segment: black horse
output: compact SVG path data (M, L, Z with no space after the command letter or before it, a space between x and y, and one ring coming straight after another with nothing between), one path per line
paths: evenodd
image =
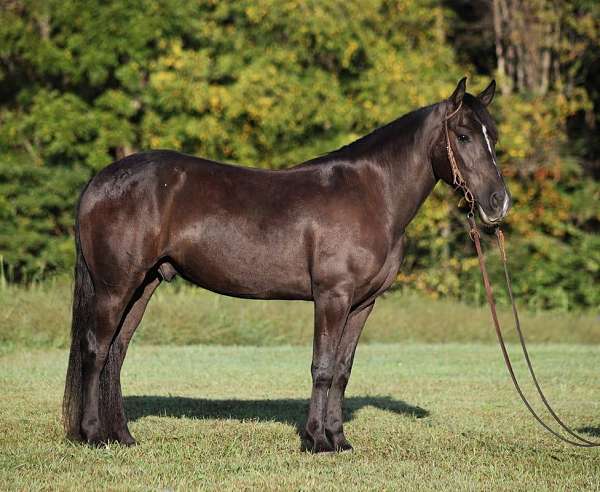
M128 431L120 385L120 371L130 340L157 285L178 275L211 291L240 298L314 301L314 337L312 366L312 391L306 427L307 446L315 452L351 449L343 431L342 402L361 330L378 297L393 283L402 260L405 229L439 179L452 183L444 125L448 121L448 138L461 172L478 205L481 217L487 224L502 221L510 206L510 198L495 160L496 128L486 108L494 98L494 81L477 97L468 94L464 77L449 99L410 113L339 150L286 170L274 171L237 167L169 151L154 151L132 155L109 165L90 181L80 196L76 222L76 260L71 347L63 407L65 427L68 437L94 444L113 441L132 445L135 441Z

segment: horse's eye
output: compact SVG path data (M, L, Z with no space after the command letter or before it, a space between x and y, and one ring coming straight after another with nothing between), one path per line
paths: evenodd
M458 140L461 142L469 142L470 140L469 136L463 134L459 134L461 135L458 135Z

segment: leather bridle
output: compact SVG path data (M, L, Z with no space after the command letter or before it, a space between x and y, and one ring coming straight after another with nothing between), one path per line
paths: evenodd
M470 213L473 213L475 202L474 196L468 187L466 182L463 177L458 166L451 144L448 126L448 121L459 112L462 107L462 101L455 110L444 117L444 130L445 134L447 155L450 163L453 177L453 184L456 188L461 190L465 199L471 208Z
M588 448L600 446L600 442L590 441L577 433L560 419L549 403L539 383L533 368L525 342L514 298L505 247L504 235L499 226L495 226L495 234L500 252L503 265L507 289L511 303L513 316L520 343L528 369L541 400L553 419L572 439L565 437L545 423L532 406L524 394L518 382L506 347L499 322L493 293L486 268L485 260L480 241L481 235L476 223L474 214L475 198L461 174L452 148L448 126L448 120L457 114L462 106L462 102L455 110L444 117L444 128L447 153L453 175L453 184L461 190L470 208L467 218L469 225L469 235L475 246L479 262L479 266L499 345L509 374L516 390L526 407L539 424L556 437L564 442L575 446Z

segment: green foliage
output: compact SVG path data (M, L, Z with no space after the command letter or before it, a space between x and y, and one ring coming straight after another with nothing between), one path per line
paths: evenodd
M285 0L181 2L177 0L92 1L22 0L5 4L0 11L0 254L8 280L27 281L69 268L73 260L71 236L75 201L87 178L115 159L146 148L171 148L215 159L271 168L285 167L341 146L408 111L447 97L459 77L473 69L457 64L456 50L446 38L453 17L440 1ZM563 92L559 89L544 98L515 95L499 97L491 109L500 121L501 139L498 151L516 202L509 226L521 242L512 244L517 269L542 268L540 284L530 285L516 276L517 290L535 307L562 307L593 306L598 300L590 287L598 277L598 249L592 233L598 222L598 182L580 176L580 165L565 157L566 121L572 115L591 110L590 96L582 86ZM436 296L447 295L478 301L476 265L451 191L438 187L411 228L411 247L401 282ZM588 15L578 31L584 43L596 42ZM541 254L555 247L557 261ZM474 88L481 88L487 80L475 77Z

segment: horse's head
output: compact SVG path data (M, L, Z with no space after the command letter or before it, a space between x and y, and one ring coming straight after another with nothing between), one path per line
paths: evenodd
M496 126L487 109L494 96L495 82L491 82L486 89L477 96L466 93L466 78L463 78L458 84L453 94L444 103L447 132L444 125L443 137L444 141L444 155L441 160L446 171L439 174L446 182L457 185L462 179L467 190L471 193L478 207L481 218L488 225L497 224L504 219L511 205L511 198L496 161L495 147L498 137ZM454 163L458 171L453 169Z

